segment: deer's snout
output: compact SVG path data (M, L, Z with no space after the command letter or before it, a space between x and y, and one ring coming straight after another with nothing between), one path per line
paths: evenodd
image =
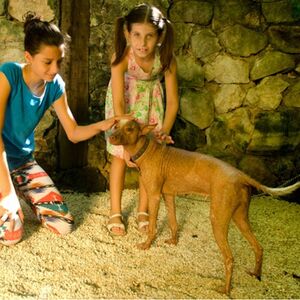
M109 139L108 137L110 143L114 145L119 145L123 143L121 143L122 141L122 135L120 131L117 130L113 132L112 133L109 137Z

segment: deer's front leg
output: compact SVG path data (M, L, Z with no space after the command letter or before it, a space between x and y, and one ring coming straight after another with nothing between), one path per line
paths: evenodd
M178 228L176 216L175 200L175 196L170 194L163 194L164 201L167 208L168 216L168 221L171 232L171 238L166 240L165 242L169 244L173 244L176 245L178 241L178 237L177 234Z
M137 245L139 249L146 250L150 248L152 243L155 239L156 235L157 219L159 207L160 197L160 193L158 194L152 194L152 195L148 193L148 204L149 220L149 224L147 240L143 243Z

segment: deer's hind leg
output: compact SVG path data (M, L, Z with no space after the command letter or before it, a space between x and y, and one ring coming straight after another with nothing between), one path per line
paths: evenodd
M218 292L224 293L228 295L230 294L234 259L228 241L228 236L229 224L233 213L234 207L232 207L232 201L230 201L231 197L231 193L224 192L223 194L211 195L211 203L210 216L212 227L216 242L220 250L223 257L225 269L225 286Z
M240 196L241 201L239 205L235 211L232 217L234 222L240 231L241 233L250 244L255 254L255 259L256 259L254 271L248 271L249 274L256 277L259 281L261 279L262 265L263 253L263 249L257 240L255 236L252 231L249 221L248 215L250 200L250 193L249 188L245 187L241 189Z

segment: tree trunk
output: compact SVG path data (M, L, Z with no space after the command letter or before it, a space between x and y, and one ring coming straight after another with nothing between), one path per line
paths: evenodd
M62 75L66 83L67 99L72 112L78 124L82 125L88 123L88 100L89 96L88 87L88 52L90 25L90 6L89 1L67 0L61 0L61 22L60 26L63 33L68 33L72 40L69 48L66 52L66 56L62 68ZM82 167L87 165L87 141L74 144L69 141L61 125L59 125L58 142L58 148L59 160L58 158L59 169L65 169Z

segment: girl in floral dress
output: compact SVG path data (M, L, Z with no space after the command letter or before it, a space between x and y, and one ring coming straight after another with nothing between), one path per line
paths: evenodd
M106 99L106 118L132 112L134 117L144 123L157 124L156 135L160 140L166 140L175 121L178 109L178 100L175 58L173 54L173 29L170 23L156 7L146 4L142 4L133 8L128 15L117 19L115 31L115 52L112 58L111 73L111 80L109 84ZM122 221L121 206L121 200L124 183L126 163L130 166L128 154L124 152L123 147L111 145L107 139L107 150L112 156L110 175L110 218L108 224L108 230L114 235L125 235L125 227ZM139 187L140 192L137 218L139 230L145 232L148 228L148 203L145 188L140 180ZM166 105L163 101L164 97L161 82L164 78L166 93Z

